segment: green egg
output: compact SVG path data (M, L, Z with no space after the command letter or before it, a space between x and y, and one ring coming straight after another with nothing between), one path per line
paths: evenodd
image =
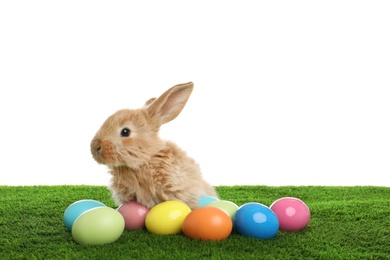
M74 240L79 243L85 245L99 245L111 243L116 241L122 234L124 230L125 226L125 222L123 216L116 210L112 208L106 207L98 207L89 210L80 215L75 221L72 228L72 235Z
M223 210L229 215L232 220L234 220L234 218L235 214L239 207L238 206L238 205L233 202L225 200L220 200L211 202L206 206L210 206L219 208Z

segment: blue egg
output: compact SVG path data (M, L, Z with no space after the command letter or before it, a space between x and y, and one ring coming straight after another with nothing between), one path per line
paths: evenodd
M214 201L218 201L219 199L215 197L211 196L202 196L199 200L199 207L203 207L210 203Z
M66 227L70 232L72 229L73 224L78 217L83 213L93 208L105 206L107 206L101 202L94 200L88 199L84 199L86 200L80 200L73 203L65 210L64 215L64 223Z
M237 232L238 233L245 236L252 237L260 239L269 239L274 237L277 233L279 229L279 222L277 217L275 213L268 207L260 203L252 202L242 205L236 212L234 220L234 227Z

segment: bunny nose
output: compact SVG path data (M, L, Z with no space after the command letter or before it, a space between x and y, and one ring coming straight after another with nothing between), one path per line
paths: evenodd
M99 139L94 139L92 142L91 147L94 153L95 152L99 152L101 148L101 140Z

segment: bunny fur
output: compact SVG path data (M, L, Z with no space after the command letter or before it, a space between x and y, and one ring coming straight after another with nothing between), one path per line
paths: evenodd
M193 89L193 83L178 84L169 89L158 98L153 98L147 101L141 109L122 109L110 116L102 125L91 142L91 152L94 158L98 163L107 165L112 176L109 186L114 200L118 206L125 202L134 200L150 208L159 203L170 200L178 200L183 202L193 209L198 207L199 199L205 195L217 197L216 189L204 180L198 164L173 142L162 140L158 134L160 126L176 118L185 105Z

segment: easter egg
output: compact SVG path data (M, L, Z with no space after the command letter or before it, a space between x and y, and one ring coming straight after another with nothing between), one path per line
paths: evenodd
M277 200L271 204L270 208L274 211L277 216L279 220L280 227L278 228L282 231L288 231L292 232L301 230L305 228L308 224L310 220L310 216L311 216L309 207L301 200L297 198L291 197L284 197Z
M229 215L232 220L234 219L235 214L239 207L233 202L225 200L219 200L217 201L213 201L206 205L219 208L223 210Z
M125 227L128 231L129 230L141 229L145 227L145 220L146 216L149 211L149 209L145 206L135 201L130 201L124 203L118 207L118 211L123 217L125 221Z
M202 196L199 200L199 207L201 207L205 206L211 202L216 201L220 200L219 199L215 197L211 196Z
M238 233L242 235L260 239L269 239L274 237L277 233L279 229L279 224L278 219L274 212L268 207L260 203L253 202L249 202L241 206L237 211L235 215L234 221L234 225L235 229Z
M124 230L125 226L125 222L123 216L116 210L112 208L106 207L97 207L89 210L80 215L75 221L73 225L72 232L72 236L75 241L81 244L86 245L99 245L111 243L115 241L120 237Z
M145 221L145 225L147 230L152 233L162 235L172 234L176 234L181 232L182 225L184 220L191 210L184 202L179 201L170 200L158 204L149 210L146 216Z
M184 234L188 237L192 239L211 240L221 240L225 239L230 235L232 231L233 225L232 221L229 215L221 209L216 207L208 206L203 207L199 208L193 210L188 214L183 223L182 230Z

